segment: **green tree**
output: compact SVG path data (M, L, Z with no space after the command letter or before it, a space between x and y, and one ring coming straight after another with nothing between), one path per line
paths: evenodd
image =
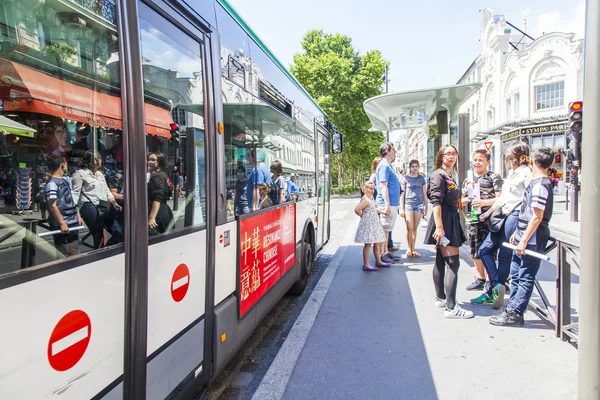
M290 68L292 72L327 114L330 120L344 135L344 152L339 155L333 155L332 176L339 187L349 180L356 184L369 175L372 159L378 155L378 147L385 140L382 132L369 132L370 123L363 109L363 102L367 99L382 93L382 83L381 78L388 63L377 49L361 54L353 47L351 37L339 34L328 34L321 30L310 30L302 40L302 51L294 55L294 61Z

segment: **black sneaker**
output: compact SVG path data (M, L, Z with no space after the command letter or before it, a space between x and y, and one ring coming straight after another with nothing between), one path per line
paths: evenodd
M470 291L479 290L483 290L485 285L486 280L484 279L479 278L475 277L475 280L469 285L468 285L466 289Z
M489 318L489 323L496 326L519 327L524 327L524 320L523 316L518 313L517 312L506 307L502 313L493 316Z

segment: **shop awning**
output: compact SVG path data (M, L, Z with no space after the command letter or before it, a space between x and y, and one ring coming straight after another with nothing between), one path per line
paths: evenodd
M36 130L25 125L21 124L6 117L0 115L0 133L7 133L12 134L18 136L30 137L34 137Z
M0 59L0 98L4 100L4 110L37 113L55 116L109 129L122 129L121 112L121 101L120 97L100 92L59 79L8 60ZM169 110L145 103L146 133L170 138L170 125L173 121Z

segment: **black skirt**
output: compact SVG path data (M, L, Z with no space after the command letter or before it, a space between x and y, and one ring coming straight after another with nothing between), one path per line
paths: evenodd
M446 238L451 241L448 246L459 247L468 240L460 222L460 216L457 208L453 208L442 206L442 220ZM435 219L432 212L428 226L426 230L424 244L434 245L438 244L433 235L436 229Z

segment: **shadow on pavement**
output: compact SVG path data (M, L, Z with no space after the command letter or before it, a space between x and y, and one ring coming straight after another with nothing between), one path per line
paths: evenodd
M434 400L438 397L406 273L408 268L402 265L371 272L362 272L362 247L358 245L348 247L319 312L290 380L283 398L290 399L402 399Z

